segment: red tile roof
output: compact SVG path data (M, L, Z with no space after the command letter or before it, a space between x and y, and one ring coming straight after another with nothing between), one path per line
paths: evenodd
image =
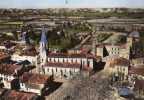
M131 67L129 71L129 74L135 74L144 76L144 67L139 68Z
M135 82L134 89L144 89L144 80L138 80L138 78Z
M32 99L37 98L37 95L35 94L30 93L20 92L14 90L10 90L8 91L1 97L5 100L34 100Z
M4 59L6 59L10 57L9 55L3 52L0 52L0 61Z
M35 84L45 84L51 77L52 76L48 76L37 74L29 73L25 72L20 78L20 80L22 83Z
M9 75L14 75L16 70L18 70L22 68L22 67L18 65L6 64L0 64L0 74Z
M38 53L34 47L30 47L22 51L21 55L32 56L36 56Z
M121 58L117 58L111 61L110 63L110 67L114 67L116 65L125 66L129 66L130 63L129 60L128 60L124 58L120 57Z
M78 54L74 54L60 53L50 53L49 52L48 57L56 57L69 58L93 58L93 56L89 54L81 54L83 53Z
M67 63L53 62L48 62L47 64L42 67L55 67L68 68L80 68L81 66L81 64L75 63Z

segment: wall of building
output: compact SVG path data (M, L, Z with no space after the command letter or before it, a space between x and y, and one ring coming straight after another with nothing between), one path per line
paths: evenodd
M68 68L58 67L54 67L50 66L52 67L49 66L44 68L44 73L48 75L53 75L57 77L61 77L62 79L62 77L69 78L73 77L73 76L78 74L79 72L80 74L80 69L78 68Z
M69 58L55 57L48 57L47 60L48 58L48 62L55 62L68 63L66 62L73 63L77 63L82 65L82 67L88 67L93 68L94 64L92 63L94 63L93 59L83 58Z

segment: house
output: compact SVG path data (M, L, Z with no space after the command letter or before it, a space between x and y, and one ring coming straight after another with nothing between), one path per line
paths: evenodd
M37 74L29 73L25 72L19 79L20 85L20 91L28 92L35 93L39 95L41 95L46 91L44 90L49 89L49 85L51 81L52 82L53 81L53 77L51 76Z
M39 100L39 96L35 95L37 94L30 93L20 92L13 90L7 90L0 98L0 100Z
M107 56L114 56L114 55L128 59L129 59L130 55L130 48L127 48L129 47L125 44L102 44L95 46L97 47L96 51L96 55L99 56L101 56L103 58Z
M97 56L101 56L103 58L109 56L117 56L122 57L128 59L130 59L131 52L130 52L133 45L133 41L134 43L133 38L134 37L127 37L127 39L126 43L122 44L121 43L119 44L120 43L114 44L108 43L104 43L96 45L96 54Z
M17 61L22 61L26 60L30 62L31 62L32 65L36 65L37 63L37 56L38 54L36 50L33 46L27 46L23 48L19 48L20 50L15 52L14 54L13 52L13 55L11 57L12 60ZM21 49L22 49L22 50L21 51Z
M6 64L0 64L0 77L3 84L4 84L4 88L11 89L15 88L19 88L16 83L17 83L18 76L22 74L23 70L23 67L18 65Z
M44 74L53 75L57 77L61 77L70 78L80 73L81 68L81 64L75 63L63 62L65 63L57 62L49 62L43 66L43 68Z
M109 63L111 64L105 69L108 69L109 73L111 73L113 79L114 77L114 80L123 81L124 80L128 80L128 75L129 67L130 63L129 60L128 60L124 58L120 57L120 58L115 59Z

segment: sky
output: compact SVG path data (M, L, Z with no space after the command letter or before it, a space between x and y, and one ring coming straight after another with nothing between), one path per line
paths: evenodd
M119 7L136 8L144 8L144 0L68 0L68 4L65 4L65 0L0 0L0 8L106 8Z

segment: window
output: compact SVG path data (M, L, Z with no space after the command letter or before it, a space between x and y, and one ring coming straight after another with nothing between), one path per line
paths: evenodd
M56 67L56 71L57 73L57 69Z
M47 72L49 72L49 68L48 67Z

